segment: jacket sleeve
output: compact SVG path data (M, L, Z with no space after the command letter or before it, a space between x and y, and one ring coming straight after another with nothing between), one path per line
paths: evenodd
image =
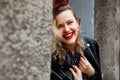
M89 45L90 46L86 45L85 54L86 57L91 64L93 66L95 70L95 74L87 79L90 80L102 80L101 73L100 61L99 52L99 47L96 41L92 39L89 39L89 38L84 41L86 42L84 43L89 44Z

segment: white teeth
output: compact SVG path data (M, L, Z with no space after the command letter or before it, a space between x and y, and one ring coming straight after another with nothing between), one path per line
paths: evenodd
M65 37L69 37L72 36L72 33L65 35Z

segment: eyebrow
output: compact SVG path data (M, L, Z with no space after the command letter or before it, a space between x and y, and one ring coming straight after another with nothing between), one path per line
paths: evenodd
M74 20L72 19L69 20L64 23L67 23ZM64 25L62 24L56 24L59 26Z

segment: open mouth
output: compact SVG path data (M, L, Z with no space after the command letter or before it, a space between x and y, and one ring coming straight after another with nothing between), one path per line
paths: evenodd
M73 32L69 32L71 33L67 33L62 36L67 40L70 40L73 36Z

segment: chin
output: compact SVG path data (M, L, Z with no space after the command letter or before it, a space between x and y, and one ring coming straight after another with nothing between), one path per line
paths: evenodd
M75 41L67 41L66 44L71 45L75 44Z

